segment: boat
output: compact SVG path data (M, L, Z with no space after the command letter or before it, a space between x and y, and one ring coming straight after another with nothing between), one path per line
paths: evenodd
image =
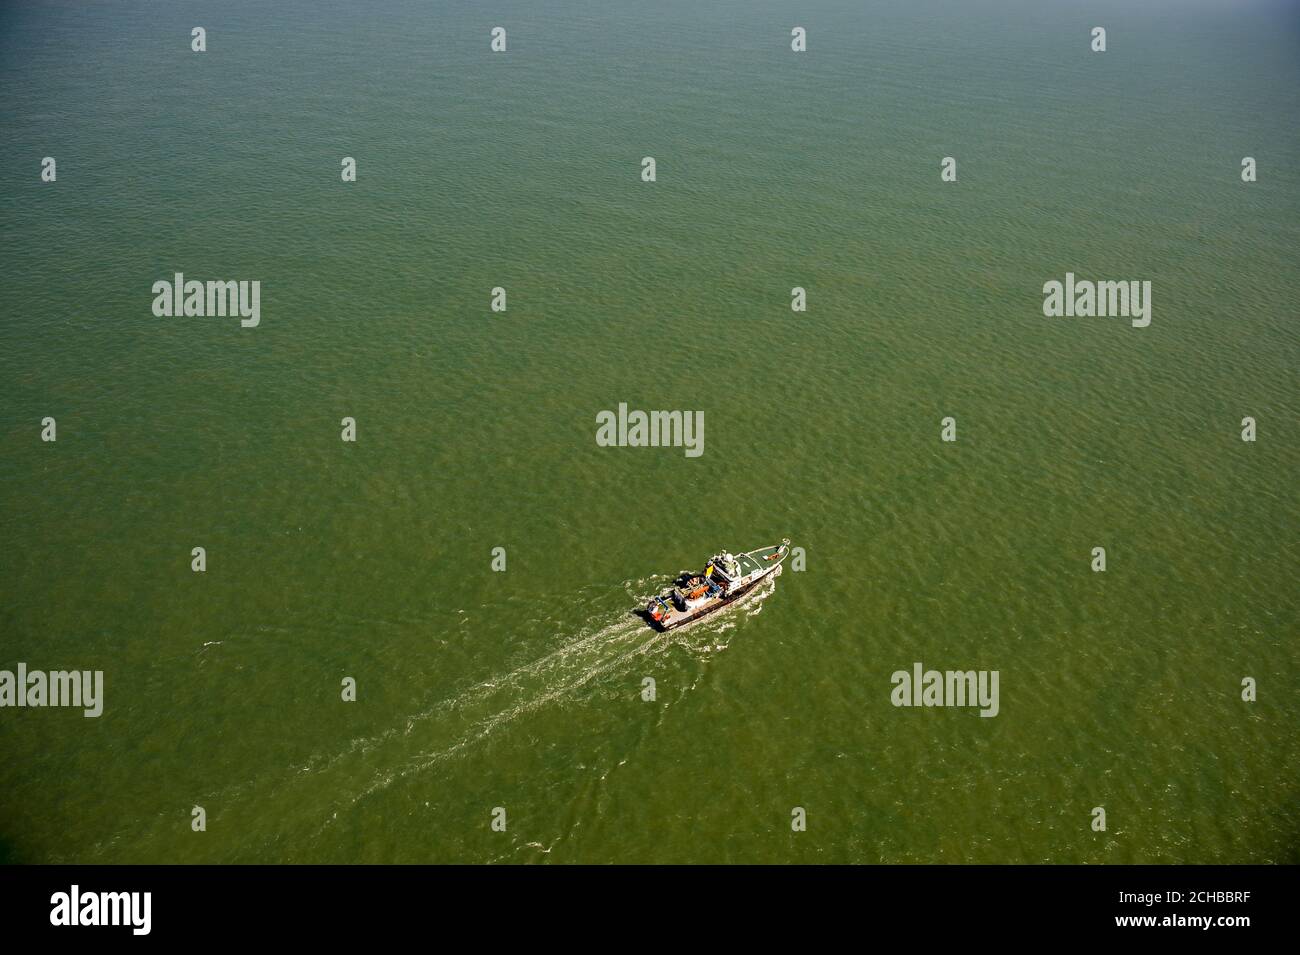
M677 579L671 589L649 601L643 614L657 630L667 631L710 614L743 596L764 581L779 574L782 563L790 551L790 539L783 539L779 544L735 555L725 551L710 557L702 573L687 572Z

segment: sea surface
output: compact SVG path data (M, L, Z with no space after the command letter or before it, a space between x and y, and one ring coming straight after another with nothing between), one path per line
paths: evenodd
M103 670L106 708L98 720L69 709L0 709L0 859L8 862L1083 863L1300 862L1300 451L1300 15L1292 2L768 1L262 2L5 5L0 31L0 668ZM802 548L804 564L708 622L658 636L629 612L717 550L745 551L785 538ZM174 275L261 281L261 325L245 330L234 317L155 317L152 284ZM596 445L596 413L628 407L705 411L704 453ZM1044 317L1042 284L1066 276L1152 282L1152 319ZM891 673L925 668L999 671L1000 710L893 707ZM492 27L507 28L507 53L489 50ZM792 27L807 28L808 52L790 51ZM958 181L940 181L942 157L957 159ZM207 29L207 52L190 51L192 27ZM808 311L791 311L792 287L807 289ZM642 157L656 158L657 182L641 182ZM357 442L339 440L343 417L357 420ZM1241 181L1244 156L1257 159L1258 182Z

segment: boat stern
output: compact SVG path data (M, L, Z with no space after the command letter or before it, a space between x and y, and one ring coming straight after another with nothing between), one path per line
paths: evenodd
M646 613L650 620L657 625L663 625L671 610L662 597L656 596L649 601L646 607Z

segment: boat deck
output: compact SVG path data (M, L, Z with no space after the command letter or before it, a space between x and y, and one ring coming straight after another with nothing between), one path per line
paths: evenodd
M781 545L762 548L745 554L738 555L737 559L741 563L742 573L747 574L756 569L764 569L770 566L781 550Z
M671 629L695 618L701 617L727 602L724 597L720 596L706 600L696 607L689 607L683 612L670 604L669 613L658 623L662 629Z

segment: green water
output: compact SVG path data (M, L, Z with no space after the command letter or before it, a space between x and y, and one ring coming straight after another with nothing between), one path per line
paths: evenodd
M0 12L0 667L103 669L106 712L0 709L0 858L13 862L487 862L1300 862L1297 439L1300 25L1289 4L854 3L563 2L34 5ZM655 637L628 610L718 549L747 550L786 537L807 551L807 569L685 633ZM892 707L889 675L913 665L1000 671L1000 713ZM173 274L262 281L261 322L152 316L152 283ZM705 410L705 453L596 446L595 413L629 407ZM1042 316L1042 283L1065 276L1152 281L1152 322ZM791 26L808 28L809 52L790 53ZM1108 27L1108 52L1088 51L1092 26ZM508 53L488 51L494 25L508 28ZM57 158L57 183L39 181L41 157ZM508 312L489 311L492 287L508 289ZM341 157L358 158L358 181L340 181ZM958 182L940 182L942 157L958 159ZM1259 182L1240 181L1245 155L1259 160ZM192 547L207 548L207 573L190 572ZM794 285L808 289L808 312L790 311ZM196 25L208 29L207 53L188 49ZM657 158L657 183L639 181L645 155ZM57 443L39 440L43 417L57 418ZM342 417L357 419L357 443L340 441ZM946 415L957 418L957 443L939 441ZM1107 548L1107 572L1089 570L1094 546ZM1239 439L1246 415L1258 419L1258 442ZM790 831L794 806L808 810L807 832ZM1258 701L1240 700L1243 677L1258 680ZM343 678L356 678L358 702L340 701Z

